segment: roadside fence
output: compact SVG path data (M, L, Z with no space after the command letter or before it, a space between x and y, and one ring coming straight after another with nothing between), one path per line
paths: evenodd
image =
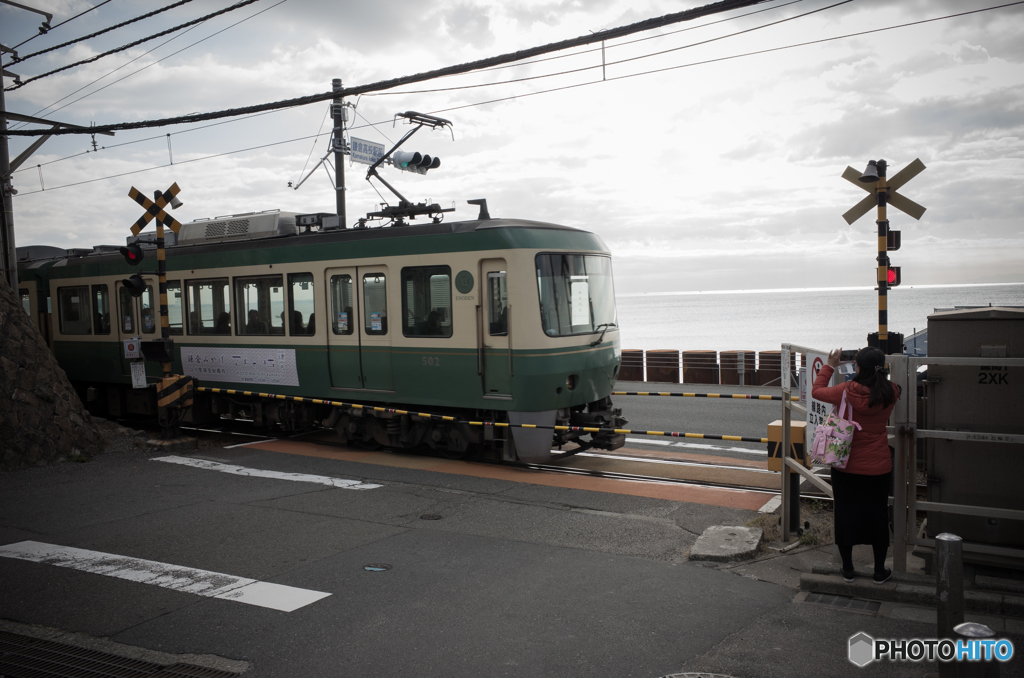
M623 349L621 366L618 376L619 381L659 383L679 383L713 385L774 386L781 382L781 351L729 350L725 351L661 349L655 350ZM795 362L790 368L795 370Z

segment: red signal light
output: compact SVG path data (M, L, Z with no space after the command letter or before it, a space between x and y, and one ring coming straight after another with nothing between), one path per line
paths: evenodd
M128 264L134 266L140 263L144 257L144 253L140 245L134 243L118 249Z
M900 267L891 267L887 267L887 283L888 287L895 287L901 284L901 274Z

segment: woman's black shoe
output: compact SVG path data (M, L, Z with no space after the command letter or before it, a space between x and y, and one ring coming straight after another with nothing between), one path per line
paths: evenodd
M874 584L883 584L889 580L892 576L892 572L890 569L886 569L881 573L875 573L873 578Z
M850 571L845 570L841 570L843 578L846 583L853 583L855 575L855 571L851 569Z

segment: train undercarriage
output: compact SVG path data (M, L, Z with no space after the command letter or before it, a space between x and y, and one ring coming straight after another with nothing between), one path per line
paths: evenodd
M448 458L478 457L504 461L550 459L551 449L574 445L571 453L593 448L613 451L624 445L626 435L609 430L623 428L627 421L608 397L583 405L551 412L531 413L511 413L499 410L437 409L419 414L417 406L363 407L338 406L290 399L278 400L238 394L214 393L196 393L193 406L184 414L183 423L206 427L225 419L251 422L258 427L289 433L299 433L318 429L333 430L341 443L367 449L427 449ZM108 386L101 391L94 387L81 388L91 411L100 416L151 416L156 414L156 402L149 402L154 391ZM599 428L600 432L577 430L573 428ZM511 422L527 426L494 426Z

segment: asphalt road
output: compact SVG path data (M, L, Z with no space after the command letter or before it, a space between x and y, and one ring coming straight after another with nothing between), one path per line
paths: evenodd
M0 546L32 541L194 568L331 594L290 613L42 563L0 556L0 618L96 636L164 652L209 654L249 662L251 676L655 676L669 674L794 595L786 588L687 563L685 552L706 525L744 522L751 512L265 452L243 448L204 451L200 456L243 467L369 481L382 487L359 491L285 480L230 474L155 461L139 451L104 455L91 462L0 474ZM364 567L383 564L391 569L370 572Z

